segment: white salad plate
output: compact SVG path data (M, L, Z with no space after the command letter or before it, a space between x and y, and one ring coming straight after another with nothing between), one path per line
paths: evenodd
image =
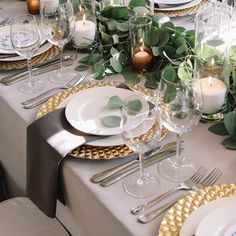
M229 219L225 218L227 217L218 216L219 219L215 219L217 214L219 214L220 209L219 211L220 208L223 214L223 209L225 207L227 208L224 212L225 215L230 214L232 214L228 212L228 208L227 206L234 205L234 207L230 206L234 209L234 213L236 208L236 197L226 197L228 198L224 198L212 201L200 207L190 215L184 223L182 227L180 232L180 236L190 236L195 235L200 236L199 232L200 233L202 233L201 236L230 236L230 234L223 234L219 231L221 226L226 230L231 230L231 231L235 229L236 221L236 213L235 213L233 218ZM208 222L207 226L205 230L209 229L213 230L215 234L206 234L209 233L205 231L204 233L201 232L204 232L199 230L203 230L201 224L205 225L204 221ZM214 217L214 221L218 220L218 224L214 224L214 222L209 223L209 218L213 219ZM196 233L197 229L199 231L197 235ZM209 217L207 218L205 220L205 217ZM215 213L213 212L216 211Z
M160 6L160 8L156 8L156 10L161 11L173 11L182 10L193 7L201 2L203 0L193 0L185 4L180 5L176 5L172 6L165 4ZM154 2L158 4L159 0L154 0Z
M203 219L198 226L196 231L195 236L229 236L236 235L236 202L234 203L228 204L224 206L218 208L206 215Z
M8 25L0 27L0 53L5 54L11 54L15 53L15 51L12 46L11 42L10 33L10 25ZM26 39L31 36L25 32L21 32L20 37L25 37L25 39ZM41 44L43 44L46 40L44 36L43 37L41 41ZM44 32L42 28L41 30L43 32Z
M120 127L108 127L103 124L102 118L108 116L121 116L121 109L112 109L107 106L109 99L113 96L118 96L124 101L129 97L134 95L134 92L124 89L107 86L105 87L96 87L84 90L78 93L72 97L66 106L65 114L67 121L76 129L88 134L104 136L117 135L121 133ZM142 104L142 111L148 111L148 102ZM136 120L133 122L141 122L140 118L138 121Z
M155 3L160 4L173 5L184 4L192 1L194 0L155 0Z

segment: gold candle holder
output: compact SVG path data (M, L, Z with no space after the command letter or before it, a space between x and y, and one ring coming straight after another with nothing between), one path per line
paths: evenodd
M153 56L151 50L146 44L146 37L147 33L150 29L152 26L152 20L150 17L146 16L135 16L130 18L129 22L130 28L131 48L131 56L133 65L136 70L140 73L145 73L148 69L148 67L153 58Z
M27 0L27 4L28 12L31 14L39 14L39 0Z

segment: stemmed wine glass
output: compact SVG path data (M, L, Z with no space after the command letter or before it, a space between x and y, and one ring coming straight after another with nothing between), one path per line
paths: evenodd
M159 181L155 176L143 170L143 163L144 153L153 149L156 147L161 136L161 124L159 120L159 116L157 110L157 108L148 96L145 98L137 94L127 98L122 110L121 129L122 136L125 144L130 148L139 154L139 172L127 177L124 182L124 190L129 194L135 197L146 197L150 196L154 194L158 191Z
M69 80L76 75L75 73L66 71L63 67L63 51L65 44L69 42L73 37L75 29L75 18L73 9L72 4L70 0L60 1L56 0L50 1L52 0L43 0L40 7L41 9L41 23L44 28L44 33L51 44L57 45L60 49L61 56L60 60L61 68L54 73L50 73L49 79L51 82L58 83L63 83Z
M39 91L44 87L45 83L32 77L32 72L31 59L33 55L37 52L40 46L41 42L41 37L40 30L37 24L35 17L32 15L27 14L23 14L16 17L13 22L10 29L11 42L13 47L17 54L27 59L28 65L29 75L29 79L25 81L19 86L19 90L24 93L34 93Z
M162 78L159 85L159 99L158 106L160 111L162 124L169 130L177 134L177 153L176 157L172 157L164 160L158 165L160 175L165 178L169 180L176 181L181 181L185 180L192 175L197 168L197 164L193 162L189 159L181 155L181 138L182 134L191 131L198 123L201 117L203 106L203 101L201 85L200 80L193 79L190 83L178 82L171 82L164 78Z

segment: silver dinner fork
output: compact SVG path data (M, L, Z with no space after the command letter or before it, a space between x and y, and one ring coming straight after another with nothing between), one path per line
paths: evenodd
M150 212L141 214L138 218L139 221L143 223L147 223L151 221L163 213L167 210L179 200L183 197L181 195L181 197L161 206ZM216 168L212 170L209 175L202 180L198 185L194 186L191 189L191 190L196 191L203 187L206 187L215 184L218 179L220 178L223 173L222 171L217 168Z
M147 209L158 203L162 200L180 190L190 190L199 183L202 179L207 170L206 168L202 167L200 167L189 179L181 183L176 187L162 194L150 201L138 206L131 209L131 212L134 214L138 214L143 212Z
M81 77L81 76L77 74L73 79L66 84L62 85L63 86L53 88L33 98L28 100L21 103L25 109L26 108L29 109L39 105L44 102L48 100L52 95L51 95L53 91L57 91L59 89L67 89L79 84L86 84L90 82L93 77L91 77L93 76L88 74L86 75ZM47 95L51 94L50 95L50 96Z

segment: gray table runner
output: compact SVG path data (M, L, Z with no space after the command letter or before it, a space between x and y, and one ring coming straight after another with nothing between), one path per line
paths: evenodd
M54 217L56 212L56 204L58 189L58 172L61 161L70 151L86 142L97 140L98 136L87 135L73 128L66 120L64 113L64 108L62 109L58 109L35 121L27 128L27 195L45 214L51 217Z

